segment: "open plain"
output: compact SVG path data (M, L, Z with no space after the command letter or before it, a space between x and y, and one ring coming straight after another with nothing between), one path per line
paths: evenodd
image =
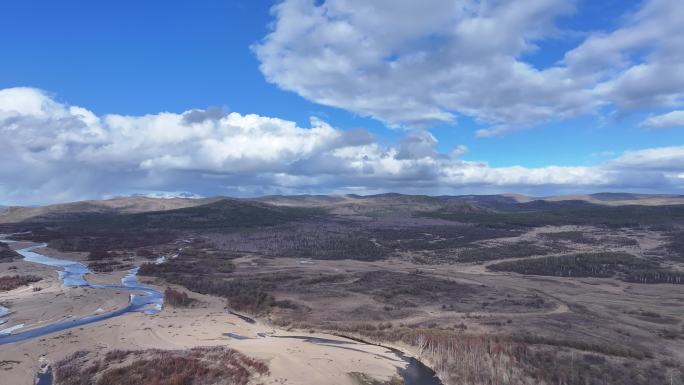
M135 267L139 283L164 294L164 305L158 313L135 312L0 346L1 373L13 384L33 384L37 376L48 376L56 384L73 384L76 375L87 383L108 384L131 376L153 384L154 366L172 360L184 363L175 375L181 380L198 376L188 368L212 374L216 367L230 367L234 383L296 384L683 384L684 378L684 255L681 241L684 207L676 204L602 205L590 200L524 200L501 196L433 197L395 195L363 197L268 197L255 200L213 200L206 204L159 211L86 213L42 210L44 216L3 225L2 231L17 242L5 243L0 277L35 276L34 281L0 292L0 303L9 311L1 328L14 337L51 323L112 312L125 307L134 291L88 287L64 287L54 267L28 262L12 252L43 242L48 246L33 250L43 255L85 264L89 270L85 277L90 285L116 286Z

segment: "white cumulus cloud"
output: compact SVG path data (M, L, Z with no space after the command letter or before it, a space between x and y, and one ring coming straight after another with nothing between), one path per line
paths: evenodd
M684 32L684 2L677 0L646 0L634 14L626 15L622 23L612 31L581 31L587 35L576 47L567 51L561 61L544 68L535 67L525 56L538 50L542 41L563 35L555 25L556 18L577 12L573 1L560 0L479 1L475 0L390 0L374 1L352 0L283 0L273 7L274 22L271 32L252 48L261 63L261 71L269 81L312 101L376 118L389 124L420 127L440 122L454 122L460 114L492 126L478 132L479 137L491 136L552 120L593 113L605 106L622 109L658 107L681 104L684 93L684 46L680 42Z
M684 186L684 146L647 149L625 153L598 166L493 167L484 162L460 159L469 151L464 145L456 146L447 153L439 152L437 139L427 131L417 130L409 132L395 145L382 145L365 130L340 130L318 119L312 118L309 127L301 127L294 122L276 118L210 109L198 109L180 113L165 112L140 116L110 115L99 116L84 108L59 102L41 90L29 88L0 89L0 204L33 204L110 196L120 194L160 194L179 191L206 196L215 195L255 195L279 193L331 193L395 191L411 193L444 194L478 191L533 191L592 190L627 188L643 191L680 191Z

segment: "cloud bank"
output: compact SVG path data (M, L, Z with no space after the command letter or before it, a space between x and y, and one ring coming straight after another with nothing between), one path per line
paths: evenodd
M444 122L454 122L458 116L468 116L489 126L477 134L483 138L549 121L599 112L603 108L623 111L654 107L667 108L682 105L684 93L684 22L684 2L677 0L645 0L633 14L625 16L621 24L612 31L590 32L574 48L567 50L557 62L540 69L529 60L545 41L561 37L566 33L555 26L556 19L576 12L573 1L563 0L482 1L476 0L323 0L283 0L273 8L274 23L271 32L252 48L261 63L261 71L270 82L318 103L341 108L366 116L371 116L391 125L418 127Z
M447 153L439 153L437 139L425 131L411 131L394 146L382 146L365 130L341 130L313 117L309 127L301 127L293 122L276 118L210 109L139 116L110 115L98 116L85 108L59 102L41 90L29 88L9 88L0 92L0 204L36 204L136 193L182 191L204 195L257 195L279 193L370 193L386 191L435 194L516 191L535 193L587 190L681 191L684 186L684 146L657 148L628 152L597 166L525 168L520 166L491 167L487 163L460 159L469 149L459 145Z

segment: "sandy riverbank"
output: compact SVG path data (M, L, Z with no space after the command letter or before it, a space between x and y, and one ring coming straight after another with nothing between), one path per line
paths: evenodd
M267 335L290 335L294 334L272 328L260 322L251 324L227 312L224 301L215 297L191 294L197 301L194 307L187 309L177 309L166 307L157 315L134 313L15 344L0 346L0 367L7 384L32 385L42 361L55 362L79 350L142 349L156 348L175 349L199 346L227 345L248 355L266 361L270 369L269 377L258 380L265 384L352 384L347 372L363 372L379 379L386 379L397 373L397 369L405 364L384 348L362 344L344 345L348 348L316 344L297 339L275 338ZM78 317L125 306L129 294L86 288L65 288L61 286L53 268L20 261L0 265L0 274L33 274L41 276L43 280L35 284L43 289L37 293L29 286L0 294L0 303L7 304L12 313L6 326L24 322L26 329L71 316ZM109 283L119 280L123 272L104 274L92 274L87 277L93 283ZM240 340L224 336L223 333L231 333L250 338ZM69 257L65 254L47 251L46 255ZM337 338L324 335L310 334L325 338ZM17 269L8 270L10 265Z

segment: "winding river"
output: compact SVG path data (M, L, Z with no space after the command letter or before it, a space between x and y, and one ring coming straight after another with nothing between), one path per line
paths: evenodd
M84 287L104 290L131 291L129 303L123 308L107 313L89 316L77 319L70 319L21 332L14 332L21 329L24 325L17 325L0 331L0 345L19 342L84 325L116 317L131 312L142 312L146 314L156 314L161 311L164 299L162 293L139 283L137 276L138 268L129 269L127 275L121 279L121 285L104 285L92 284L87 281L86 275L91 273L87 266L79 262L45 256L33 250L47 247L46 243L16 250L23 257L25 261L59 268L58 272L61 283L65 287ZM441 381L436 376L434 371L415 358L408 356L396 349L391 349L386 352L394 355L406 364L405 368L400 370L400 374L406 385L442 385ZM367 344L362 341L350 341L315 338L307 336L271 336L278 338L296 338L311 343L350 349L355 349L344 345ZM39 383L52 384L52 372L48 366L48 371L39 375ZM12 316L8 309L0 306L0 326L8 320L4 317ZM249 338L230 333L224 333L224 336L236 339L244 339ZM247 322L256 322L250 318L233 313ZM165 262L165 257L160 257L154 262L158 264ZM15 241L0 239L3 243ZM267 337L260 334L260 338Z
M160 311L163 303L163 293L140 284L137 279L138 268L130 269L125 277L121 278L121 285L103 285L91 284L86 280L85 275L92 272L84 264L77 262L45 256L34 251L47 245L41 244L17 250L17 252L23 256L25 261L61 268L57 271L63 287L85 287L106 290L127 291L131 292L127 306L108 313L89 316L77 319L69 319L22 332L14 332L21 329L20 325L0 331L0 345L23 341L53 333L119 316L131 312L143 312L147 314L155 314ZM4 310L7 315L6 308L1 308L0 315Z

